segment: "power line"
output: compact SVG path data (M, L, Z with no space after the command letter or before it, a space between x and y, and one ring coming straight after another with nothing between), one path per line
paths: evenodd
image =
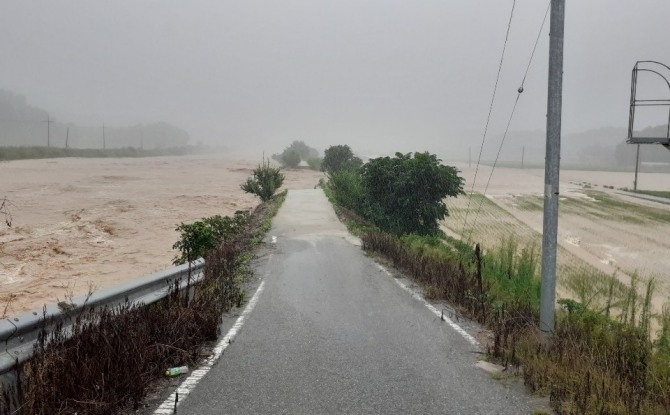
M524 87L538 44L550 10L551 2L549 3L537 36L527 65L520 86L517 91L517 95L504 132L490 173L483 193L484 197L485 197L487 191L498 161L506 138L518 104L521 95L524 91ZM472 234L482 207L484 199L482 199L477 209L474 220L467 238L465 240L469 240ZM460 234L464 236L466 223L464 222L463 232ZM466 221L468 212L466 211ZM468 203L468 208L469 210L470 203ZM474 187L474 180L473 182L473 189ZM470 198L472 197L472 192Z
M546 22L547 17L548 17L551 6L551 2L549 0L545 14L533 47L532 52L521 83L521 92L523 92L523 88L533 60L542 32Z
M481 144L475 172L469 197L461 235L465 233L466 226L471 202L475 184L479 168L482 154L490 122L491 117L496 95L503 63L514 13L516 2L516 0L513 0L504 43L502 52L499 64L495 83L489 109Z

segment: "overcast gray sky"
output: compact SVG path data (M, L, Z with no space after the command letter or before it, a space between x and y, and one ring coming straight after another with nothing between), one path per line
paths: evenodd
M240 142L275 152L296 138L320 148L344 142L365 150L382 146L409 152L464 139L463 131L483 132L512 0L237 0L96 0L0 0L0 87L25 95L32 104L47 109L60 120L91 124L123 125L163 120L185 128L195 141L233 145ZM670 0L567 0L564 84L564 133L606 126L627 126L630 72L636 60L651 59L670 64ZM549 0L518 0L490 131L502 132ZM545 126L548 33L547 21L512 129L541 129Z

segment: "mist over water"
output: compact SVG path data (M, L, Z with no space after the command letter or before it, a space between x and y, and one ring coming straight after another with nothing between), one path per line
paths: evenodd
M135 1L95 2L80 0L47 2L31 0L5 3L0 18L0 53L7 58L0 67L0 88L25 96L28 104L45 112L31 121L44 130L44 114L62 123L101 130L102 125L119 129L162 121L186 132L192 145L199 142L252 153L277 152L296 139L322 150L332 144L348 143L361 154L372 155L400 151L432 150L450 159L468 160L468 153L478 155L511 9L512 1L485 1L471 2L425 1L420 4L396 0L319 2L309 1ZM663 0L619 1L595 0L587 2L567 1L566 12L563 129L566 135L592 130L600 131L566 142L564 157L579 163L579 155L606 152L610 160L615 158L615 147L625 139L630 88L630 72L636 60L649 59L670 63L666 18L670 13L670 3ZM518 0L516 4L483 159L494 158L546 10L546 1ZM524 150L529 160L542 161L546 105L548 21L544 28L503 153L503 159L516 160ZM648 127L667 123L667 117L652 117L642 120ZM14 115L4 110L0 123L0 131L6 130ZM665 87L653 84L652 91Z

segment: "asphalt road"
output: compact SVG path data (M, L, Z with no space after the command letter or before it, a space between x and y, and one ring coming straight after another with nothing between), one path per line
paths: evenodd
M291 190L268 235L277 237L270 258L257 273L266 275L264 292L236 338L216 364L179 406L178 414L513 414L532 413L528 398L524 393L509 389L476 366L475 347L399 286L370 259L366 257L336 218L321 190Z

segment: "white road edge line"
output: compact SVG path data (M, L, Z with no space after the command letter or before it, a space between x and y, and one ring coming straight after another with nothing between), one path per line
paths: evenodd
M227 333L217 344L213 350L213 354L205 360L201 366L195 370L177 387L176 391L170 394L168 398L164 401L154 413L154 415L163 415L174 414L176 394L179 393L179 401L177 404L178 407L188 395L196 386L201 379L207 374L229 345L237 334L243 325L247 316L252 312L264 288L265 281L262 281L258 288L245 308L234 324Z
M441 318L453 329L458 333L467 341L474 346L479 347L479 342L475 338L468 333L461 327L448 317L443 315L443 313L427 301L418 293L398 279L392 276L392 275L386 268L379 264L376 264L378 268L392 278L401 288L409 293L417 300L421 302L432 312L437 316Z

